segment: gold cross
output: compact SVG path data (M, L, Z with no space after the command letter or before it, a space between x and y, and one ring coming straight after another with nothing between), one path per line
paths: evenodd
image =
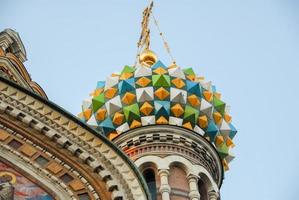
M144 9L143 14L143 19L141 25L142 28L140 38L138 43L138 47L140 48L144 47L145 49L149 49L150 43L150 35L149 22L149 18L152 10L153 4L153 2L151 2L149 6Z

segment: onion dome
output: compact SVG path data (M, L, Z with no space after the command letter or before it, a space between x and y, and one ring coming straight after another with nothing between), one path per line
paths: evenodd
M84 101L82 107L82 112L78 116L88 124L99 130L111 140L121 134L125 134L129 130L139 127L165 124L182 127L193 131L205 138L216 148L223 163L224 169L228 169L228 164L233 158L229 150L234 146L232 140L237 132L231 122L231 117L228 113L228 106L221 99L220 93L216 92L216 88L210 82L206 82L201 78L196 75L192 68L187 68L183 69L177 65L166 66L160 61L156 61L153 56L149 56L147 61L145 57L141 56L145 64L135 67L125 66L120 73L113 74L104 81L99 81L90 98Z

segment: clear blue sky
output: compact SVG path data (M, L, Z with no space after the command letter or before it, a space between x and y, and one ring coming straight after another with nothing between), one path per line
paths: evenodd
M212 80L222 94L225 101L230 104L234 123L239 131L235 139L236 147L234 151L237 157L230 165L231 169L226 175L222 189L222 200L297 200L299 185L299 143L298 118L299 109L298 82L299 68L299 2L295 0L217 0L156 0L155 15L159 18L160 25L168 40L178 64L187 67L192 66L198 74L205 76L207 80ZM126 64L134 64L136 45L140 30L141 11L148 2L140 0L111 0L107 1L91 0L56 1L52 0L0 0L0 29L13 28L18 31L27 50L28 60L25 64L33 79L43 87L51 100L75 114L80 111L81 102L95 86L97 80L104 80L107 75L119 70ZM160 39L153 28L153 49L159 54L162 61L166 64L171 63L162 47Z

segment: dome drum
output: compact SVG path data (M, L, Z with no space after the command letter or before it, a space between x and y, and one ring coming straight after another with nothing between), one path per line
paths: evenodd
M135 161L143 157L155 155L159 157L176 156L185 158L195 165L200 166L205 169L208 174L210 174L213 180L218 186L220 188L224 174L222 163L216 149L203 136L198 136L195 132L187 130L184 128L171 125L161 125L157 126L154 125L130 130L124 134L121 134L112 141L128 155L131 159ZM157 163L154 159L152 162Z

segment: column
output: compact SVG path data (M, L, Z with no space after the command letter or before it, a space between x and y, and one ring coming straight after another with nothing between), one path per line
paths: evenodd
M189 194L190 200L200 200L200 194L198 190L198 177L194 175L191 174L187 176L187 178L189 185L189 192L190 190Z
M209 199L210 200L218 200L218 196L219 196L215 191L211 191L208 193Z
M158 173L160 177L160 181L161 183L160 188L159 190L162 196L162 200L170 200L170 189L171 191L168 181L169 170L167 169L160 169Z

